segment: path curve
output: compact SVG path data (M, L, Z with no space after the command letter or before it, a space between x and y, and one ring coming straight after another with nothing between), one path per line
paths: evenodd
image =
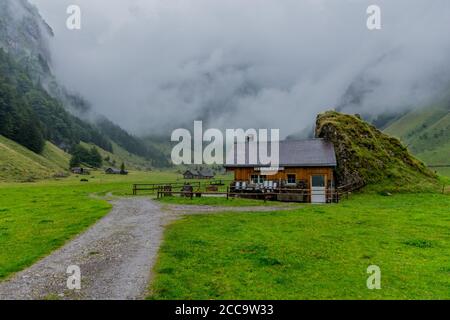
M279 206L269 207L230 207L179 205L165 205L163 209L158 203L146 198L123 198L110 201L114 207L110 213L101 219L86 231L62 247L23 271L19 272L10 279L0 283L0 300L9 300L14 299L23 300L56 298L58 299L117 300L131 300L145 298L152 271L161 242L165 226L179 217L188 214L206 214L235 211L244 212L254 211L261 212L286 210L293 208ZM68 290L66 269L72 265L79 266L81 271L81 290Z
M154 264L162 236L165 224L171 221L171 215L163 212L157 204L150 200L143 198L126 198L112 201L113 207L111 212L78 237L27 269L17 274L10 280L0 283L0 299L45 299L49 298L72 299L108 299L119 300L144 298L151 271L150 267ZM68 290L66 285L68 274L66 274L67 266L76 265L80 267L82 279L82 288L78 291Z

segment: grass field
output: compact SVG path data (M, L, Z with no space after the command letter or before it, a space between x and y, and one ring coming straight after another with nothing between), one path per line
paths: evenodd
M192 200L189 198L178 196L174 196L170 197L164 197L157 200L162 203L168 204L187 205L195 205L226 206L243 206L241 207L250 206L269 206L290 205L295 206L295 204L288 204L279 202L271 201L264 202L260 200L247 199L233 198L226 199L226 197L204 197L198 198L194 197Z
M108 203L88 198L86 189L81 186L62 187L56 186L47 187L16 187L0 189L0 279L4 278L14 272L21 270L60 246L104 215L109 211L110 207Z
M219 215L188 216L170 226L165 235L165 241L161 249L158 263L154 270L156 276L150 299L450 299L450 196L437 194L400 194L389 197L372 194L368 195L357 195L337 205L311 205L288 212L264 213L226 213ZM382 275L381 290L369 290L366 286L368 265L379 265Z
M311 206L305 205L287 212L265 213L229 213L186 217L168 228L155 272L156 278L151 299L234 298L266 299L335 298L449 298L450 252L450 237L449 196L428 194L397 195L386 197L373 194L356 196L338 205ZM0 281L47 255L90 226L110 210L110 205L97 197L111 193L118 196L131 196L131 184L183 181L177 173L168 171L132 172L127 176L110 176L94 170L90 176L75 176L32 183L0 183ZM185 199L173 197L164 199L162 203L245 206L264 203L242 199L229 200L217 198ZM369 264L378 264L382 270L382 290L373 292L365 289L366 269ZM80 178L86 178L89 182L81 182ZM450 178L443 178L443 182L450 182Z
M72 176L67 179L43 181L32 183L0 183L0 281L13 273L21 270L48 254L91 225L110 210L110 205L105 201L90 196L93 195L101 196L111 192L115 195L124 196L131 195L132 183L152 183L173 181L180 176L172 172L132 172L127 176L106 175L97 171L88 176ZM87 178L89 182L80 182L80 178Z

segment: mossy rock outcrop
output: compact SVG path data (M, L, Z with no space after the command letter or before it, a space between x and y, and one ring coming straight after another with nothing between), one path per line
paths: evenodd
M348 115L333 111L329 111L318 115L316 123L316 137L326 139L334 144L337 160L336 177L338 185L342 186L349 185L367 185L378 186L382 189L407 190L414 190L435 189L438 184L438 178L421 161L413 157L402 143L397 139L385 134L372 125L364 121L357 115Z

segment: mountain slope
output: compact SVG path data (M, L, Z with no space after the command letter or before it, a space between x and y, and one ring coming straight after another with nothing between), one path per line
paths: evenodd
M422 109L414 110L408 113L401 118L394 122L383 131L401 139L418 158L430 165L435 165L450 164L450 102L444 101Z
M68 148L82 140L94 143L110 151L111 146L107 138L98 131L94 126L79 119L69 113L58 100L49 95L45 89L38 83L34 83L26 69L1 48L0 50L0 133L38 153L41 151L44 139L49 140L63 148Z
M69 165L71 156L67 153L48 141L46 141L44 148L40 155L41 156L50 161L55 165L61 170L63 171L67 171L69 169Z
M138 170L142 171L149 170L152 169L148 160L144 158L131 153L127 151L118 145L114 143L112 144L113 152L110 152L90 143L81 142L80 145L88 150L93 147L96 147L102 157L103 161L103 167L114 167L119 169L122 163L124 163L127 169Z
M17 143L0 135L0 182L9 181L25 182L54 177L56 175L66 175L69 165L69 155L52 144L46 141L42 155L38 155Z
M28 0L0 0L0 134L5 136L38 153L42 151L47 140L67 151L82 141L95 145L108 152L113 152L113 145L117 145L134 155L140 156L146 163L143 167L154 166L168 166L166 158L157 150L143 142L143 140L128 133L105 118L94 113L91 109L91 104L80 95L72 92L60 84L53 75L50 50L48 44L53 36L52 30L40 15L37 8L30 4Z
M338 165L336 169L337 183L342 186L351 184L356 186L369 185L376 189L381 187L385 190L431 190L437 188L437 177L420 161L413 157L399 140L383 133L375 127L358 117L333 111L328 111L318 116L316 126L316 136L332 142L336 152Z
M145 140L130 134L114 123L104 117L99 117L95 123L101 133L110 138L116 146L113 152L122 151L122 150L131 155L136 155L136 158L147 159L148 163L146 167L150 164L157 167L164 167L168 166L167 156L166 156L157 148Z

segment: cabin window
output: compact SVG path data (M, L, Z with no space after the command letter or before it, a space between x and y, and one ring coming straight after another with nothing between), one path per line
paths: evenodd
M265 179L265 177L264 176L256 175L251 175L251 182L254 183L264 183Z
M295 184L296 182L296 175L294 174L288 174L287 177L287 183L290 184Z
M313 175L312 178L312 186L315 187L325 187L325 176L323 175Z

